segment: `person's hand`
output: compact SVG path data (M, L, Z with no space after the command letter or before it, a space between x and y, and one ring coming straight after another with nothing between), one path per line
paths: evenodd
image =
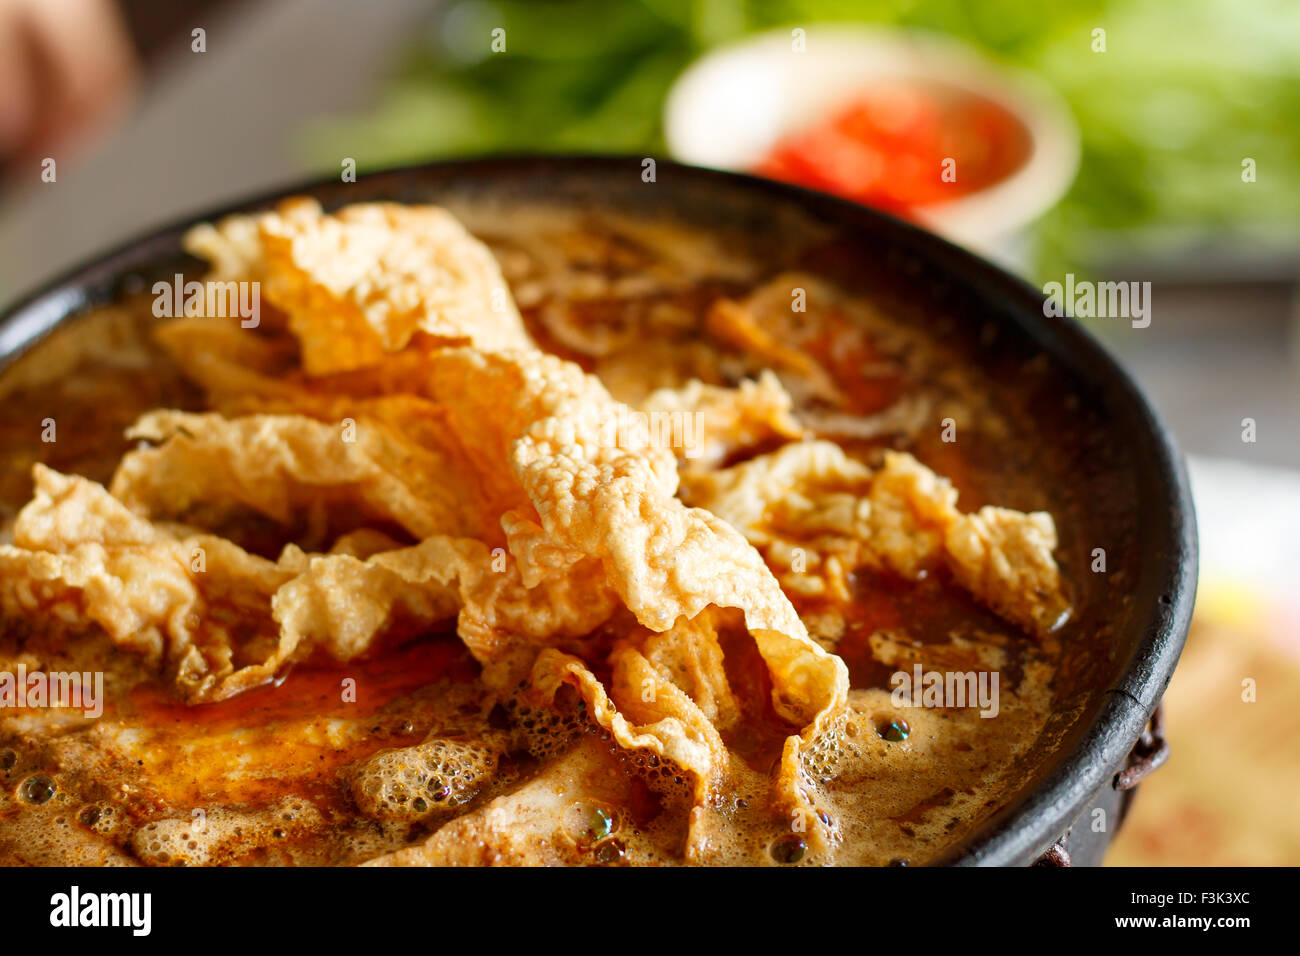
M8 164L29 157L41 157L74 147L123 108L136 77L135 53L113 0L0 0L0 163Z

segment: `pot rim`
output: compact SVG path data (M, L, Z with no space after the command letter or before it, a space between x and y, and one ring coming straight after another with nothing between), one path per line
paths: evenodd
M1050 771L1029 791L1000 810L937 862L958 865L1026 865L1057 839L1122 765L1168 685L1187 635L1196 591L1197 543L1194 509L1184 463L1171 433L1136 382L1083 326L1068 317L1043 314L1041 293L1025 281L938 236L888 214L834 196L746 174L687 165L665 158L654 158L659 182L665 170L675 176L744 190L772 200L796 201L805 212L852 232L876 232L939 268L950 280L1006 303L995 320L1009 325L1083 380L1109 389L1115 408L1129 408L1145 446L1135 454L1143 513L1154 516L1161 540L1142 543L1141 594L1154 594L1142 625L1143 633L1116 683L1104 692L1101 707L1070 749L1055 755ZM605 154L508 154L392 167L359 175L356 184L344 184L336 177L316 177L192 214L136 235L60 274L0 312L0 370L33 346L60 323L88 307L112 301L120 293L122 281L133 272L181 254L180 238L191 225L261 208L294 194L339 196L363 182L372 190L432 176L451 182L488 175L520 177L558 168L601 174L638 175L645 157Z

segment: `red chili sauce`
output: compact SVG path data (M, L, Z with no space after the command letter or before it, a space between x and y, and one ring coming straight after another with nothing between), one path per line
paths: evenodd
M1023 165L1032 148L1031 136L1022 122L1005 107L980 95L945 85L912 82L891 84L861 93L827 116L780 139L753 170L760 175L835 194L908 218L917 207L959 198L1003 180Z

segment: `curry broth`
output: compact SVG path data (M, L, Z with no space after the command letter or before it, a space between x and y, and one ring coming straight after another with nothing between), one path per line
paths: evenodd
M732 794L716 808L729 842L718 863L926 864L969 835L1027 784L1105 680L1114 615L1105 606L1132 568L1115 515L1084 502L1080 474L1109 474L1080 404L1054 394L1049 371L1032 357L1000 356L1016 370L1007 378L958 334L936 336L926 310L883 293L860 314L819 302L797 333L799 347L831 375L839 415L870 421L910 396L928 403L923 427L844 436L823 394L795 394L795 412L832 430L810 429L874 468L886 449L906 450L954 484L967 511L988 503L1052 513L1061 538L1057 555L1073 606L1069 621L1040 641L978 603L937 566L913 582L869 567L849 569L850 600L790 595L812 636L847 662L851 684L849 716L837 739L839 771L821 781L838 846L832 858L818 858L763 799L755 784L774 771L784 737L797 731L770 706L770 677L743 628L720 630L728 678L754 706L724 742L739 758ZM399 633L379 652L345 666L316 658L292 667L275 682L219 703L184 705L96 634L40 633L16 621L0 629L0 663L107 673L108 698L102 719L21 710L0 715L0 860L11 863L356 863L415 844L498 797L527 790L550 760L564 800L560 841L546 862L677 863L686 816L682 773L622 752L583 718L579 702L558 700L559 719L485 705L473 657L448 633ZM496 252L536 342L604 378L617 399L693 378L729 387L769 366L709 331L713 303L760 288L774 273L740 256L682 258L666 252L664 226L647 236L621 220L537 218L522 232L469 222ZM31 493L30 465L38 461L105 482L126 446L121 432L139 415L154 407L203 408L202 396L152 343L146 298L91 312L60 329L0 376L0 505L6 526ZM358 810L368 798L354 768L383 751L416 743L435 733L450 740L512 739L491 773L464 791L407 793L403 812ZM899 708L891 699L891 675L921 670L998 672L998 716L982 719L975 707ZM295 535L250 519L240 540L262 537L256 552L271 555ZM1097 541L1114 543L1110 577L1087 573ZM51 781L52 797L28 800L32 778ZM595 281L616 292L565 297ZM954 420L959 440L943 441L939 421ZM57 442L41 441L45 418L57 422ZM613 647L613 632L589 638L591 647ZM729 465L763 453L757 445Z

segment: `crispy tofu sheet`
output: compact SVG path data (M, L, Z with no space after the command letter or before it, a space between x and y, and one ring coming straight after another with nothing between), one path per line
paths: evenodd
M388 638L452 626L479 664L489 699L543 711L577 695L591 723L628 754L655 757L687 778L691 810L681 858L706 863L725 822L716 809L725 793L765 791L773 811L797 822L815 850L840 838L818 812L807 781L826 770L850 708L846 665L811 639L789 596L849 598L849 573L864 563L914 578L940 565L986 606L1035 635L1047 635L1069 611L1055 562L1052 518L991 507L962 514L952 485L908 455L890 452L874 471L829 441L808 439L781 380L771 372L733 388L699 383L654 391L636 410L614 400L599 379L531 342L491 253L441 208L360 204L330 215L303 199L264 214L195 228L186 241L222 281L258 281L271 314L265 330L244 330L233 320L184 316L160 326L158 341L207 396L210 412L156 410L139 418L128 434L135 442L107 486L37 465L34 494L0 549L0 612L67 632L102 631L123 654L138 655L179 698L191 704L221 700L266 683L297 660L363 658ZM553 832L533 805L524 824L505 798L383 862L510 862L530 831ZM776 370L814 367L733 302L723 302L710 319L726 339L770 358ZM759 773L728 742L766 705L789 728L776 765ZM733 688L718 633L725 627L747 632L766 670L766 681ZM258 553L243 529L267 525L293 532L278 554ZM605 760L579 748L556 764ZM771 701L747 699L762 685ZM818 370L814 387L834 391Z

